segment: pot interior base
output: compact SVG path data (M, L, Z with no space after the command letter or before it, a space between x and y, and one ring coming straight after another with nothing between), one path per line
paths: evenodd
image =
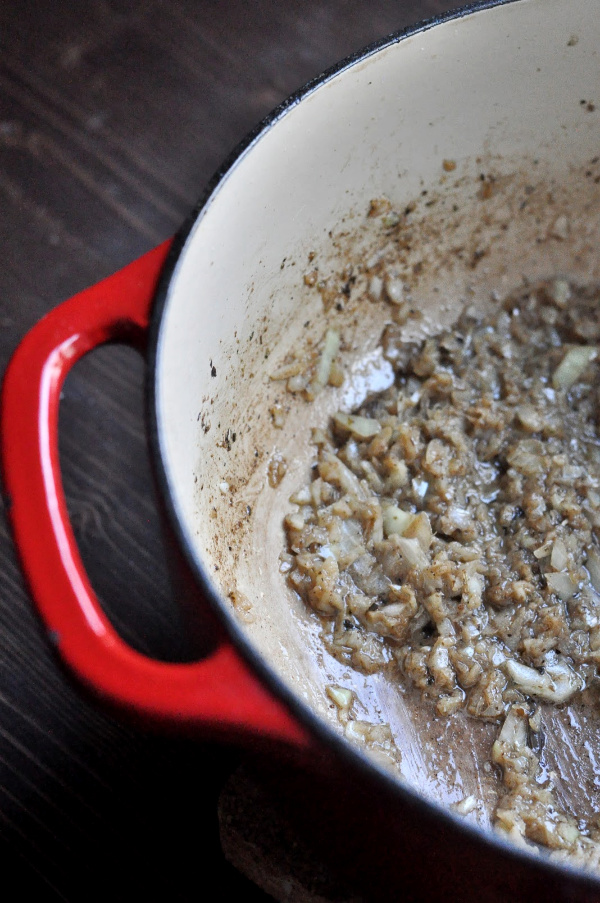
M343 731L326 689L329 684L352 688L355 694L354 717L375 723L388 723L403 757L399 777L436 802L456 803L472 794L480 803L467 818L488 827L498 795L498 774L487 766L498 726L464 717L441 718L417 692L407 690L395 676L361 674L336 661L322 647L319 620L290 589L279 569L279 557L285 546L283 519L293 509L288 496L309 481L316 450L310 441L313 427L324 427L334 410L352 410L365 396L390 381L378 348L380 333L393 314L389 304L370 302L364 289L366 261L390 241L390 234L364 210L349 215L320 251L290 259L299 312L284 323L282 336L273 334L264 321L261 346L273 349L246 397L235 396L235 418L221 416L221 443L227 445L222 423L229 423L231 451L204 454L198 470L198 499L206 523L217 510L210 535L203 535L205 556L238 624L280 679L337 733ZM527 282L560 274L582 283L600 280L597 250L600 233L600 190L591 191L584 169L558 181L522 166L511 171L504 161L487 161L486 172L496 173L493 191L482 195L480 175L457 176L449 190L445 181L440 186L438 213L417 203L410 224L410 250L398 251L398 272L410 290L411 302L422 316L406 326L406 339L430 333L451 322L466 303L488 307ZM284 382L271 380L269 375L301 350L320 340L326 328L336 329L342 338L341 362L347 378L341 388L327 388L311 403L286 391ZM305 284L304 277L316 269L328 284L342 286L350 271L358 277L343 310L324 309L322 292ZM285 474L278 486L270 485L270 469L277 458L284 462ZM586 730L590 764L600 752L594 731ZM582 793L564 780L561 792L582 806ZM572 715L566 712L547 716L565 732ZM550 744L548 754L555 765L563 763L565 747L560 751ZM245 373L262 363L246 357L242 366ZM567 234L557 238L557 221L563 225L567 218ZM573 228L583 220L585 229Z
M406 340L431 334L452 323L467 303L487 309L527 283L560 275L579 283L600 282L600 134L595 103L600 20L586 0L526 0L493 6L392 43L338 73L292 106L244 150L194 223L174 273L160 330L157 358L157 419L167 487L184 541L243 645L264 662L272 681L320 722L323 737L343 737L343 727L326 691L331 684L352 688L356 718L389 725L403 759L396 778L437 804L448 805L473 794L480 804L465 818L488 827L499 789L497 775L485 769L496 726L456 716L447 720L433 716L429 706L390 675L363 675L340 664L323 649L319 621L289 588L279 566L290 495L309 481L315 453L310 434L338 410L350 411L391 377L378 347L382 330L393 316L389 303L368 300L369 263L377 253L387 255L419 316L405 325ZM310 404L272 377L280 367L311 356L330 328L340 336L343 385L325 388ZM563 771L561 794L586 805L569 765L585 747L587 776L595 783L600 755L595 728L580 718L582 739L574 750L569 708L549 718L568 742L547 754ZM384 197L397 221L369 215L372 202Z

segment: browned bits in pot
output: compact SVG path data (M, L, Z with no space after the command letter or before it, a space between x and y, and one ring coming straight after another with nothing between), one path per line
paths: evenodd
M385 197L372 199L370 203L368 214L371 217L389 213L391 210L391 203L389 199Z
M573 702L595 679L600 657L600 437L598 430L600 391L600 290L596 287L576 287L561 277L523 290L485 317L466 310L454 327L417 345L404 343L402 327L390 324L382 336L382 351L395 370L395 384L352 413L336 413L327 432L318 431L318 450L314 481L297 495L300 509L286 520L291 585L321 616L326 647L337 659L369 674L385 668L435 701L438 714L447 717L460 710L501 725L492 760L503 769L504 787L497 811L497 827L511 835L585 858L596 841L596 829L562 811L549 778L542 780L528 737L536 723L536 706ZM371 216L384 211L373 201Z
M308 401L313 401L318 394L328 385L341 386L345 377L337 358L341 342L340 334L334 329L328 328L325 333L322 340L317 347L300 357L294 356L272 371L270 375L270 380L286 380L286 390L292 394L300 394ZM277 425L276 417L273 424Z
M285 409L281 404L276 402L270 407L269 411L273 424L276 429L282 429L285 422Z
M249 623L254 620L254 615L251 601L237 588L233 588L229 593L229 597L238 616L243 622Z

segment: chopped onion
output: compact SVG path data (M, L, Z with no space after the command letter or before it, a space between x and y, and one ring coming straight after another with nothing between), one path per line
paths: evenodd
M499 743L506 743L510 745L519 747L527 745L527 719L526 714L522 706L512 705L506 717L499 734L498 739Z
M270 374L270 379L274 381L285 380L289 379L298 375L302 372L303 366L302 362L298 360L291 361L291 363L282 365Z
M386 296L391 303L398 305L402 304L404 299L404 284L400 279L394 278L387 278L385 284Z
M312 499L310 491L308 487L302 487L297 490L290 496L289 501L294 504L301 505L307 505L311 504Z
M327 685L326 690L327 694L339 709L347 709L351 707L353 696L352 690L333 685Z
M557 832L567 843L572 844L576 842L580 836L580 832L576 826L562 821L557 828Z
M492 761L501 766L504 770L511 769L516 757L520 757L526 754L528 748L527 741L527 714L525 708L521 705L512 705L503 723L499 734L492 747ZM501 810L497 811L496 816L502 825L503 818ZM510 807L505 814L510 816Z
M388 505L383 508L383 525L385 537L388 537L393 534L402 535L416 516L409 512L403 510L397 506L393 505Z
M365 498L365 493L357 476L335 455L325 450L319 463L319 469L320 475L325 481L337 486L345 493L357 496L360 500Z
M543 421L540 414L533 405L525 404L520 406L515 410L516 418L521 428L528 432L533 433L541 431L543 427Z
M395 536L395 542L400 552L410 566L421 570L427 566L429 561L419 542L416 538L407 538L403 536Z
M412 483L413 488L415 492L420 498L424 498L427 492L429 485L427 481L422 479L417 478L413 478Z
M589 551L586 566L590 576L590 580L593 587L596 591L600 593L600 555L596 548L592 547Z
M556 593L562 601L567 602L575 593L577 589L577 585L567 573L561 572L557 573L549 573L545 574L547 583L552 592Z
M475 808L476 810L478 804L476 799L472 794L453 804L454 811L463 816L470 814Z
M340 428L349 432L353 435L360 439L372 438L381 431L381 425L378 420L357 415L352 415L340 412L333 415L334 423Z
M566 568L568 559L567 556L567 549L564 542L558 538L553 545L550 560L551 566L557 571L561 571Z
M544 699L557 704L567 701L574 693L583 688L582 681L565 661L549 654L546 658L544 673L511 659L507 659L503 666L506 673L519 689L526 694Z
M339 350L340 344L340 337L338 332L329 328L325 335L324 343L317 367L315 375L310 384L309 389L312 394L317 394L328 384L331 368L334 360Z
M550 284L548 292L550 297L557 307L561 308L565 308L571 297L571 288L568 281L564 279L556 279Z
M305 373L298 373L287 380L286 390L291 394L302 392L306 387L306 382L307 378Z
M371 279L369 283L369 287L368 291L370 296L372 300L377 301L381 298L382 293L383 289L383 281L380 276L375 275Z
M429 518L426 512L419 512L410 522L404 531L404 535L409 538L413 538L417 539L421 547L424 551L428 550L432 542L433 534Z
M569 349L552 376L552 384L555 389L563 389L568 390L578 381L591 361L596 359L598 351L597 346L577 346Z

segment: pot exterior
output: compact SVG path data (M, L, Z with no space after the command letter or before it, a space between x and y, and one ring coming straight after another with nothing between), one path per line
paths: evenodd
M258 785L283 823L314 855L315 861L325 862L333 874L339 876L340 884L362 892L364 901L379 903L395 899L419 902L463 899L467 903L513 903L517 901L571 901L575 903L594 903L598 898L598 882L524 855L516 857L511 846L490 844L482 838L476 841L459 833L410 800L399 808L397 801L352 766L321 771L280 763L274 768L272 760L254 759L246 766L253 784Z

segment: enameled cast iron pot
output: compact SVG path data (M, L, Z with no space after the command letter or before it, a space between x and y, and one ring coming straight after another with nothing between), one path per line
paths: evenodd
M505 844L489 830L489 806L462 820L448 805L471 792L488 800L490 788L476 760L478 750L490 749L488 728L427 721L384 676L351 675L320 648L317 623L291 594L277 565L290 492L310 478L310 429L340 407L348 409L390 379L376 345L390 308L365 300L366 265L386 242L397 242L397 275L422 317L412 329L421 335L451 321L466 300L486 304L524 281L560 272L578 280L598 279L600 267L600 16L593 0L511 0L476 5L382 41L326 73L273 112L224 165L180 234L106 281L69 300L44 318L19 346L4 379L2 409L4 478L14 533L32 595L58 653L79 679L107 703L151 720L204 735L278 741L312 759L325 751L330 770L327 829L383 898L418 889L456 899L597 899L600 881ZM60 388L74 362L102 342L117 340L148 348L149 432L158 478L175 542L192 580L196 607L212 611L211 651L197 664L169 664L152 661L128 648L106 619L85 575L68 520L59 474L57 435ZM325 690L331 682L354 688L360 718L390 723L403 754L403 779L392 776L345 740ZM292 354L308 354L329 327L341 334L344 386L325 389L311 405L269 377ZM368 217L371 200L386 197L396 218ZM288 467L279 486L267 478L276 458Z

